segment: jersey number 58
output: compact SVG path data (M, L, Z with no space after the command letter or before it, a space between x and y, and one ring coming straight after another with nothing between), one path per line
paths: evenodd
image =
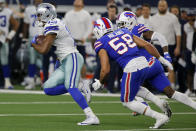
M128 51L129 46L130 48L134 48L136 45L136 43L134 43L132 37L128 34L124 34L124 35L119 38L120 37L117 37L113 39L109 42L109 44L116 52L117 50L117 53L121 55ZM118 42L120 39L120 38L125 42ZM118 48L122 47L121 48L121 49Z

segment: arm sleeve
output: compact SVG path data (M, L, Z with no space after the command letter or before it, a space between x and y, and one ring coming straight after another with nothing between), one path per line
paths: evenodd
M155 32L152 34L151 41L157 41L158 39L159 43L160 41L161 47L168 46L168 43L165 37L161 34L157 32Z
M88 39L87 38L90 34L92 32L93 26L90 14L88 12L86 15L86 19L84 25L85 23L86 31L84 33L84 37L83 35L84 39Z
M173 24L175 32L175 33L177 36L181 36L181 26L176 16L174 16L174 20Z

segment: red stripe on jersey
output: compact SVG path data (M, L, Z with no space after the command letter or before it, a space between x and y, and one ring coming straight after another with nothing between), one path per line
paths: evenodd
M103 21L106 26L106 29L111 28L111 27L107 19L106 18L102 18Z
M152 65L155 61L154 57L153 56L149 62L149 66L153 66Z
M128 73L128 74L127 78L128 76L126 83L126 89L125 94L126 92L125 97L125 102L129 102L129 98L130 90L130 73Z

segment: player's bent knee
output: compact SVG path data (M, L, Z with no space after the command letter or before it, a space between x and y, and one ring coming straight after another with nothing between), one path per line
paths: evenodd
M51 88L44 88L44 93L47 95L52 95L52 93L50 89Z
M55 95L59 95L64 94L68 92L63 84L61 85L59 85L52 88L44 88L44 91L46 95L50 95L54 96Z
M165 90L163 90L165 94L166 94L168 98L171 98L173 95L175 91L170 87L169 86L165 88L163 89Z

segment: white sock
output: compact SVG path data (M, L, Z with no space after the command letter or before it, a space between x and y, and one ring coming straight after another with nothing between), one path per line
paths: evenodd
M8 77L6 78L5 79L5 86L12 86L11 81L10 83L10 78Z
M191 107L196 110L196 102L191 99L186 95L177 91L175 91L172 97L174 99L182 103Z
M159 119L160 118L162 114L159 113L151 109L147 106L137 101L134 100L125 104L123 105L125 105L130 109L133 111L137 112L144 115L157 119Z
M147 109L144 115L151 117L155 119L159 119L164 115L155 111L150 108L147 108Z
M153 94L147 89L144 87L140 87L140 89L137 94L137 96L139 96L143 98L153 102L155 104L164 112L165 111L163 106L163 102L165 102L158 97Z
M88 107L83 110L86 116L88 117L89 116L94 117L95 115L90 107Z
M171 88L175 90L175 84L173 83L171 83Z
M29 78L28 84L35 85L35 81L34 78L30 77Z

